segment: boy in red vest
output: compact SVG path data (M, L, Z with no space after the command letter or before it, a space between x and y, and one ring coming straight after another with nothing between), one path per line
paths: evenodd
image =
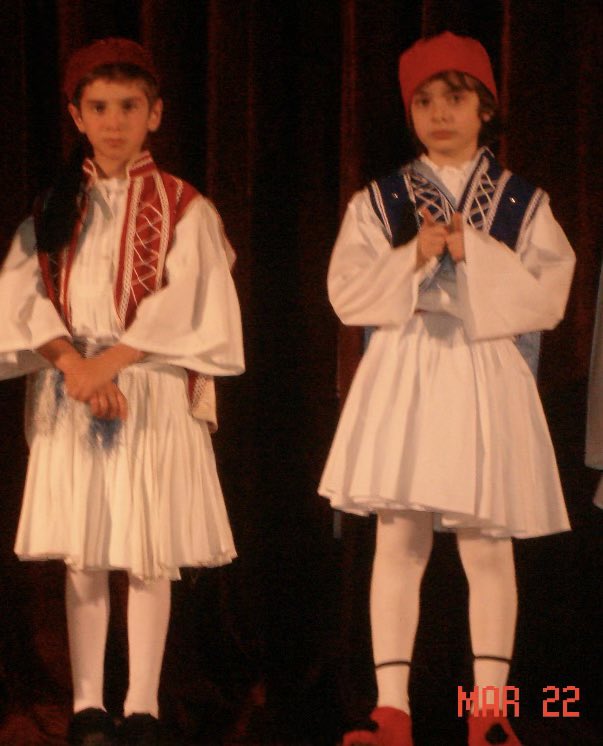
M75 52L68 64L63 84L72 118L83 138L73 157L32 218L20 226L0 276L0 377L34 372L29 390L29 466L15 550L22 559L62 558L66 564L66 605L74 701L68 737L70 744L111 744L116 740L114 724L103 703L103 670L109 610L108 571L125 569L129 577L128 621L129 679L121 736L126 743L156 743L159 736L158 688L170 611L170 581L180 578L179 567L221 565L236 557L209 434L216 424L212 376L240 374L244 368L239 305L230 273L233 254L215 208L189 184L158 169L146 147L148 135L160 127L162 112L158 75L148 51L128 39L103 39Z

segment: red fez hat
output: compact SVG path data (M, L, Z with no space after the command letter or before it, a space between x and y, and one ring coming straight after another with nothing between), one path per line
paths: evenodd
M137 43L129 39L121 38L106 38L79 49L71 56L67 65L64 78L63 88L69 100L72 100L80 81L101 65L114 64L118 63L136 65L159 82L158 76L151 56L147 50Z
M419 40L401 55L399 61L399 79L406 111L409 112L412 96L421 83L435 75L447 71L456 71L469 74L481 82L497 98L496 85L489 57L483 46L476 40L466 36L459 36L447 31L436 36Z

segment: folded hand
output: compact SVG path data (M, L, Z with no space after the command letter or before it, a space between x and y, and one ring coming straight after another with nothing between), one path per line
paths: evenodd
M67 394L78 401L89 402L96 392L107 387L119 371L107 359L101 356L91 358L72 357L63 367L65 386Z
M117 419L126 420L128 411L126 398L115 383L111 382L96 390L92 395L88 401L90 408L91 414L96 417L107 419Z

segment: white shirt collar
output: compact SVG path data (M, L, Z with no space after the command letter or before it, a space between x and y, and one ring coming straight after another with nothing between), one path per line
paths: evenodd
M420 160L428 166L458 201L461 198L468 179L482 154L483 150L480 148L472 159L466 161L459 165L448 165L438 166L425 154L420 155Z

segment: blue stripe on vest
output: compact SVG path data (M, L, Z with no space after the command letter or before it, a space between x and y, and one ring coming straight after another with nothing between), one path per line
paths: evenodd
M384 225L390 241L393 247L405 244L414 238L420 226L420 222L409 196L402 174L399 171L370 184L369 190L372 206Z
M369 192L372 206L383 225L392 247L400 246L409 242L416 234L421 221L418 212L425 202L414 204L408 192L404 174L412 175L412 163L395 172L370 183ZM511 174L500 196L489 232L492 237L515 251L524 221L532 217L526 214L529 208L535 209L540 199L539 190L517 175ZM478 229L483 225L483 213L487 214L491 206L488 201L505 170L487 149L479 161L474 174L470 179L457 208L452 204L435 184L421 174L420 177L429 188L431 198L435 194L440 201L441 209L434 208L432 204L427 205L432 213L439 212L440 218L446 210L467 212L466 203L468 197L474 190L476 179L487 179L486 188L476 190L469 211L470 219ZM514 342L536 377L540 352L541 332L531 332L518 336ZM367 327L364 333L365 349L375 328ZM485 157L488 161L488 167L485 173L478 177ZM477 217L476 221L471 219L473 212Z

